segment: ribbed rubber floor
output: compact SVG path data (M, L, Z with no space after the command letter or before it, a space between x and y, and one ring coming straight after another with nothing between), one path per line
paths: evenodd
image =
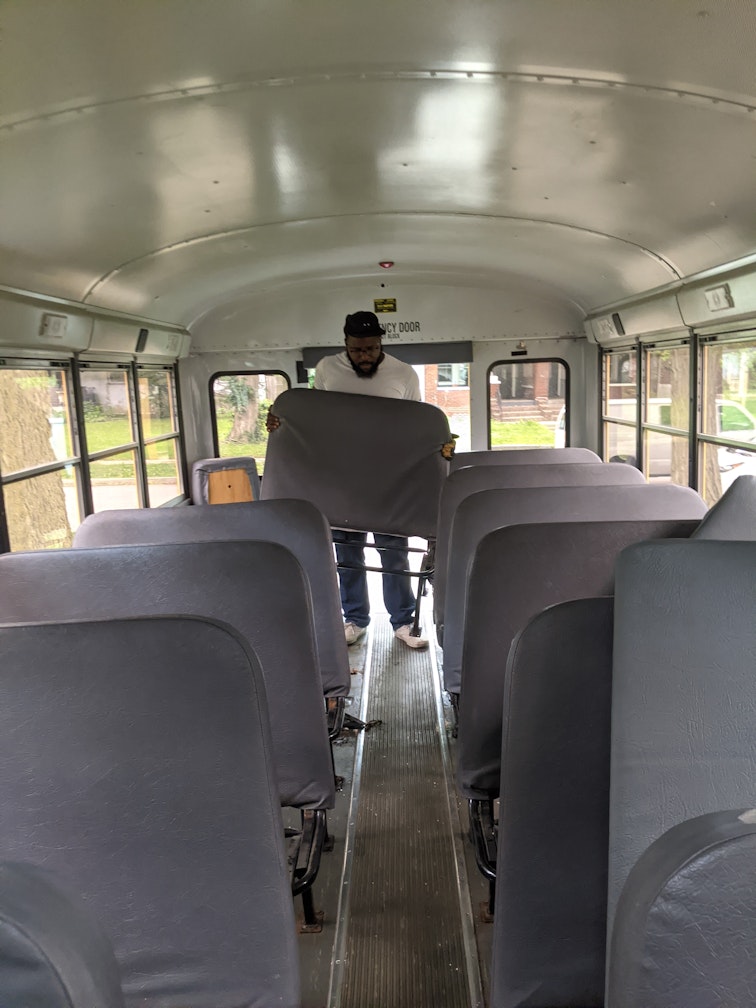
M389 625L374 624L376 663L372 667L368 716L384 722L366 735L352 875L348 940L341 1008L463 1008L470 1006L458 889L446 786L443 774L436 701L429 653L412 651L394 639Z

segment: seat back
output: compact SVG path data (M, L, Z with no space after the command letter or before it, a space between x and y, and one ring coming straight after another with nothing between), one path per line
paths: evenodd
M256 459L252 457L203 458L193 463L191 481L192 500L195 505L210 504L225 504L258 500L260 496L260 481L257 469Z
M515 638L507 660L503 722L497 868L497 899L494 923L492 970L492 1005L499 1006L602 1006L604 993L606 914L613 600L609 597L568 601L543 610Z
M198 543L80 549L8 554L0 556L0 618L1 622L186 613L224 620L236 628L260 661L266 683L281 803L291 807L332 808L335 800L333 774L323 701L315 654L308 590L300 565L289 551L275 543L219 541Z
M450 473L467 466L488 465L557 464L561 463L601 462L601 458L594 452L585 448L567 447L558 448L494 449L455 453L450 462Z
M269 437L262 498L304 498L313 502L326 517L331 527L371 531L395 535L435 538L439 495L449 467L441 448L452 440L446 415L435 406L413 401L293 388L279 395L270 410L281 418L281 425Z
M449 542L454 515L462 500L483 490L550 486L635 485L646 484L641 472L633 467L615 463L589 462L513 465L502 466L478 465L456 470L449 475L442 488L439 509L436 555L436 573L434 579L434 619L441 638L443 633Z
M756 476L741 476L736 479L721 498L709 511L691 538L696 539L737 540L751 540L756 538Z
M756 937L756 813L754 809L711 813L688 820L668 830L643 853L630 872L619 899L608 967L607 1008L717 1008L752 1005L756 996L754 960Z
M545 607L572 599L612 594L614 566L617 556L630 543L666 536L690 533L695 523L671 519L639 521L572 522L511 526L492 532L480 543L471 571L468 598L468 617L462 658L457 757L457 784L466 798L494 798L499 795L505 662L517 633Z
M689 540L637 544L623 552L617 564L613 683L609 887L609 917L611 923L619 894L632 867L647 848L667 830L685 820L711 812L753 804L756 769L756 691L754 687L754 658L756 647L756 542Z
M450 532L444 613L443 658L444 686L454 694L462 690L462 652L469 602L468 585L472 560L482 539L492 530L519 523L667 519L699 522L706 511L706 505L694 490L671 485L644 485L638 486L574 486L497 489L482 491L463 499L455 513ZM526 558L523 568L504 566L499 579L507 578L517 588L520 576L527 576L530 563ZM528 608L527 619L546 605L574 597L558 594L550 597L535 609ZM584 595L611 594L602 588L588 589ZM584 565L583 557L573 556L576 569ZM506 646L507 651L513 635L522 627L515 625ZM547 582L549 577L549 559L545 557ZM685 535L690 534L690 527L686 527ZM557 558L551 557L552 568Z
M63 890L51 873L27 862L2 862L0 866L0 986L3 1008L124 1008L118 967L111 945L96 921L79 897Z
M126 1005L159 1004L165 1008L217 1008L218 1004L299 1006L298 966L293 911L262 676L256 659L232 628L197 618L164 618L0 626L0 843L6 858L45 867L81 898L109 937L119 965Z
M299 500L277 500L227 505L216 508L202 507L160 508L104 511L88 516L74 535L73 547L91 547L227 540L269 541L285 546L298 560L309 583L319 667L325 696L347 696L351 687L349 659L342 626L341 607L330 529L323 515L310 502Z

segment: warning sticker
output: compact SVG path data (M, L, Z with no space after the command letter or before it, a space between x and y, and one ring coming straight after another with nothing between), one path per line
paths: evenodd
M381 313L396 312L397 308L397 303L395 298L386 298L382 299L374 299L374 313Z

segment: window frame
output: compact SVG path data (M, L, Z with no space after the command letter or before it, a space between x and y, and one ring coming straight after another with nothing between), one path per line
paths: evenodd
M12 546L4 491L5 487L24 482L45 474L71 468L75 473L80 521L95 512L91 471L92 463L129 451L134 453L136 493L139 507L149 507L149 482L146 464L147 445L168 441L175 441L176 465L180 494L155 506L162 507L171 506L188 500L188 477L179 383L176 363L166 364L143 364L136 361L82 361L75 357L60 359L23 357L9 354L0 358L0 368L9 371L63 371L66 387L66 409L73 455L62 460L31 466L8 473L0 471L0 552L12 552ZM131 441L90 452L86 429L92 424L86 420L81 378L89 370L126 374L126 385L130 411ZM172 399L172 429L167 433L150 437L144 437L139 390L139 378L146 371L162 371L168 373Z
M250 369L226 370L214 372L208 380L208 394L214 454L216 458L232 458L232 455L221 455L220 442L218 428L218 418L214 390L215 382L220 378L237 377L235 376L248 377L259 376L283 378L286 384L285 392L293 387L290 376L283 370L279 368L269 369L259 368L261 369ZM266 438L266 452L267 450L267 436Z
M437 366L437 378L436 383L437 387L446 389L453 388L465 389L470 387L469 377L470 373L470 367L469 363L457 362L459 363L439 363ZM441 380L440 370L442 367L451 369L452 374L449 380ZM461 369L464 368L464 373L465 381L455 380L455 369Z
M565 445L569 445L570 421L569 412L570 390L570 368L568 362L563 358L557 356L539 357L530 358L523 352L523 356L508 359L493 361L486 370L486 383L487 397L486 406L487 428L487 450L501 450L507 447L502 445L493 446L491 425L493 420L491 408L491 377L494 369L500 367L521 366L525 364L545 364L561 366L563 374L563 392L560 397L565 411L564 427L565 435ZM553 441L551 445L543 445L544 448L555 448ZM554 419L555 431L558 418L558 412Z

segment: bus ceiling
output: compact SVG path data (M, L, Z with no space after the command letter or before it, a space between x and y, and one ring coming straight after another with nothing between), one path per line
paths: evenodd
M742 40L756 37L756 5L750 0L713 3L604 0L473 0L462 6L439 0L386 5L281 0L277 3L87 0L70 3L9 1L2 5L3 66L0 93L0 329L4 346L13 339L10 304L34 304L78 319L92 311L133 320L137 333L155 319L182 345L160 344L154 353L182 356L187 331L196 349L249 349L251 331L261 347L317 345L339 333L344 311L382 299L397 302L396 319L421 325L406 341L583 335L610 342L635 307L659 290L672 306L671 328L725 322L756 313L756 203L753 199L756 111L752 51ZM38 317L31 328L54 341Z

